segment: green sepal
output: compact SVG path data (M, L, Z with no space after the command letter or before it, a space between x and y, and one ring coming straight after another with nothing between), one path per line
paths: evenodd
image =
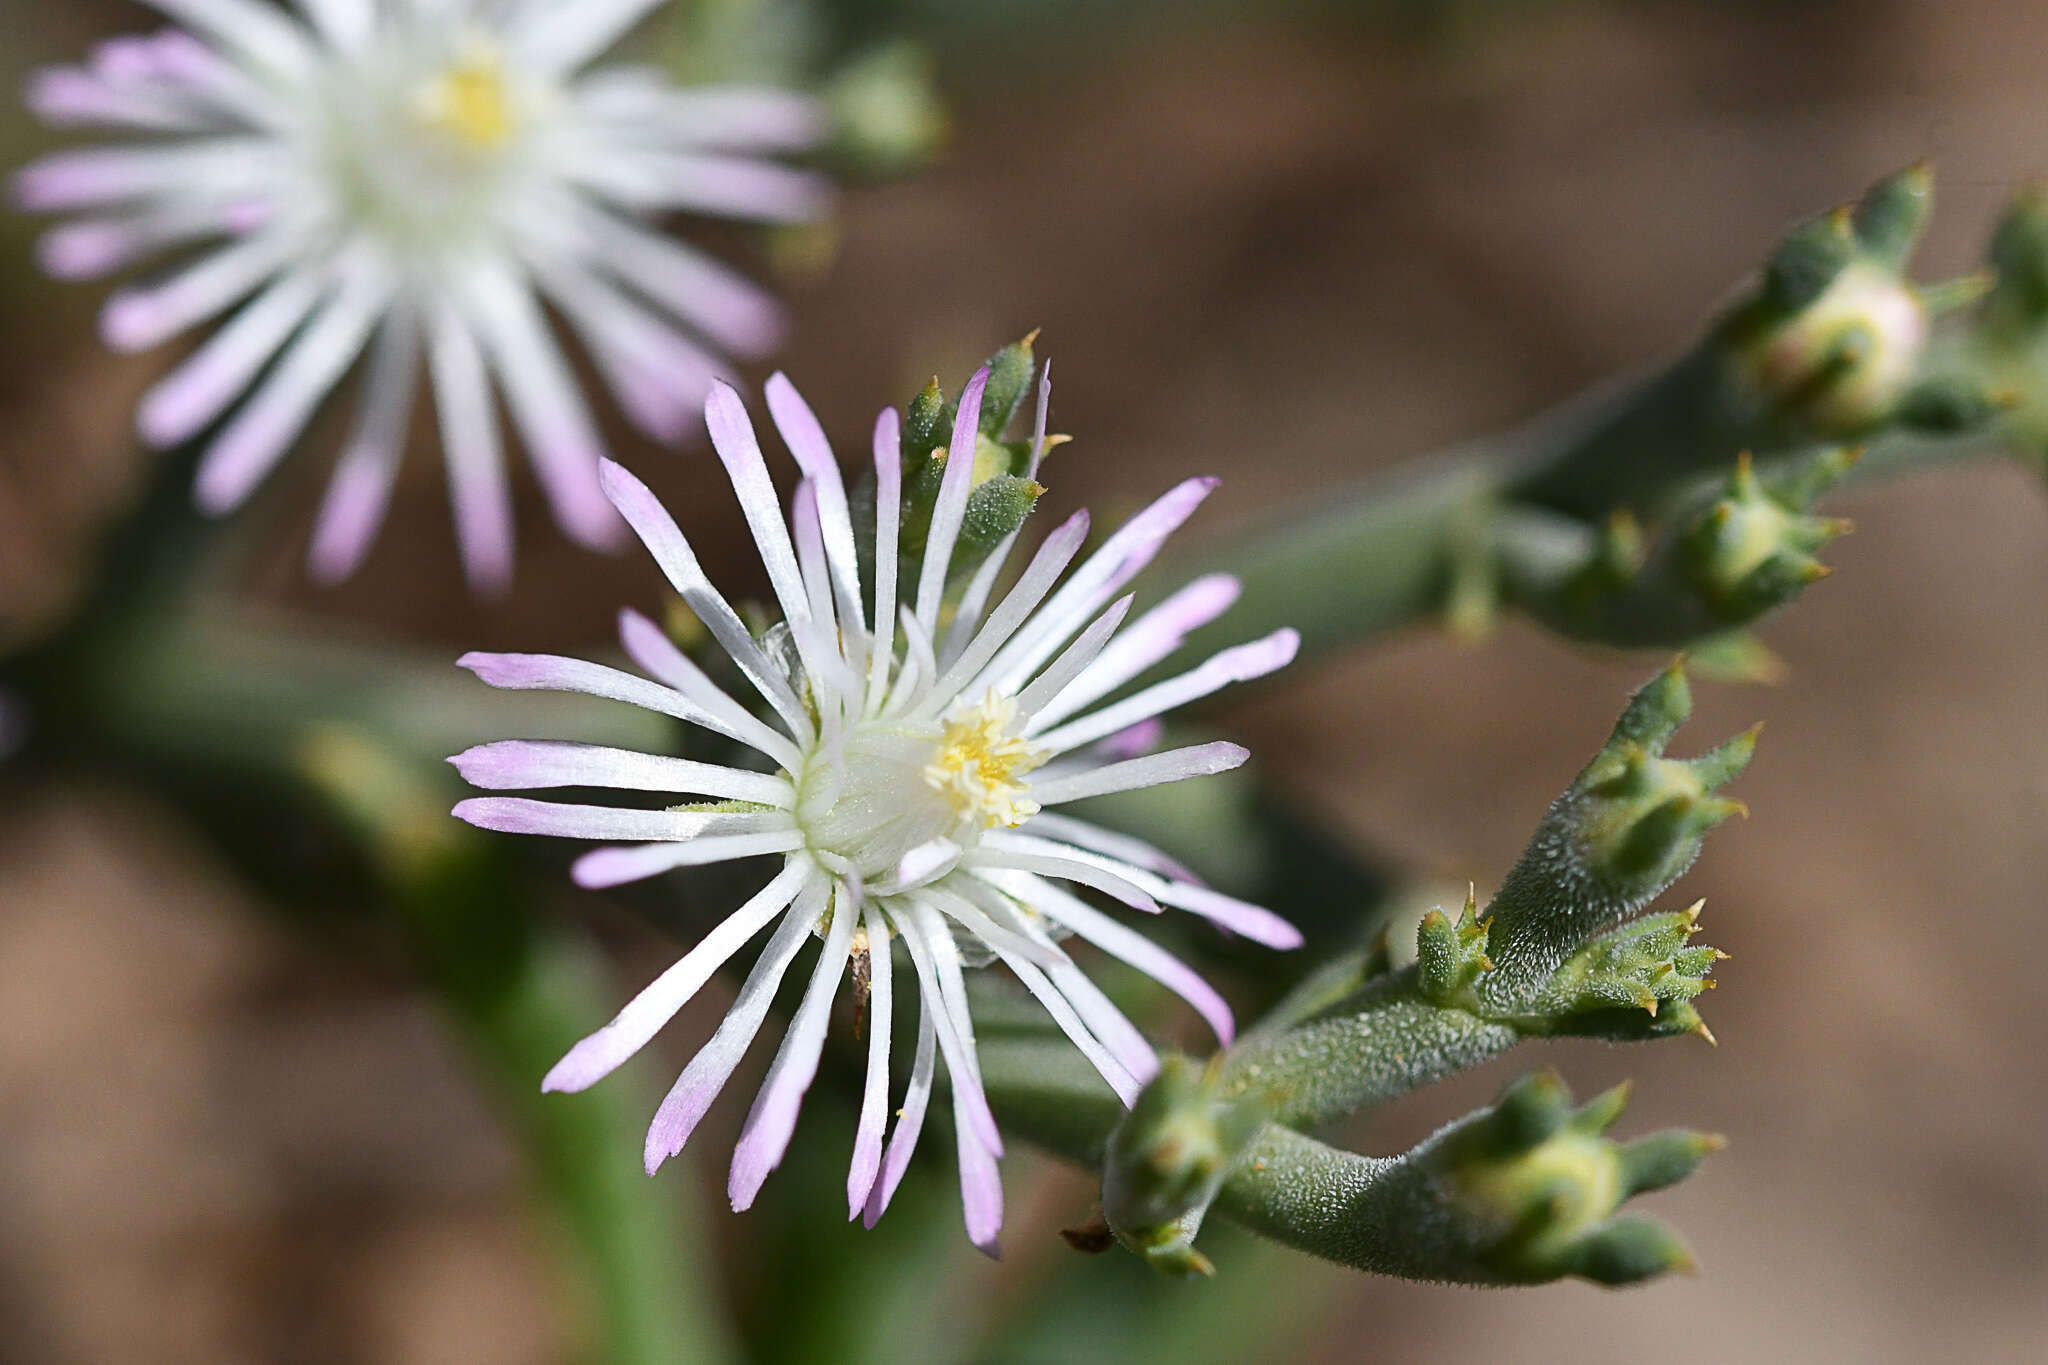
M1030 388L1036 369L1034 343L1038 334L1035 330L1018 341L1003 347L990 356L985 363L990 375L984 389L978 425L981 435L993 439L1001 437L1017 414Z
M1788 231L1764 263L1758 303L1765 316L1780 321L1791 319L1819 299L1859 254L1851 210L1844 206L1810 218Z
M1441 909L1431 909L1422 917L1417 930L1417 989L1424 999L1435 1005L1448 1006L1467 1000L1469 988L1481 973L1492 969L1493 964L1485 952L1487 928L1477 917L1475 896L1469 891L1460 918L1454 922Z
M1933 210L1934 177L1931 164L1920 160L1874 184L1859 201L1852 213L1852 228L1863 254L1896 270L1903 269L1919 243Z

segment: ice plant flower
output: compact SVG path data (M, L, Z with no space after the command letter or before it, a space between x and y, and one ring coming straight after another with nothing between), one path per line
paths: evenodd
M367 351L365 393L311 539L311 570L327 582L359 565L382 519L408 432L422 353L443 438L459 543L472 582L501 587L512 570L512 513L492 385L495 379L562 528L577 541L604 547L624 535L596 480L601 439L540 303L544 297L570 325L630 418L661 440L679 438L720 368L719 353L758 355L773 346L779 321L772 300L734 272L649 226L649 216L674 210L747 220L804 220L822 210L821 181L766 158L813 145L822 131L817 108L799 95L753 88L677 89L649 68L585 68L662 0L296 0L297 15L265 0L142 0L185 26L106 42L84 66L45 69L30 81L29 105L49 123L145 132L147 141L58 152L24 169L14 187L24 208L77 215L43 237L41 261L61 278L103 277L165 250L199 248L167 274L115 292L102 313L104 339L119 351L143 351L237 306L234 316L143 398L137 426L153 446L183 444L233 410L203 453L195 496L213 514L239 506L301 433L322 400Z
M1145 913L1172 905L1277 949L1297 945L1299 933L1268 910L1220 894L1150 845L1058 812L1067 802L1233 769L1247 753L1229 742L1133 753L1161 712L1288 663L1298 646L1292 630L1222 652L1191 670L1105 703L1233 603L1238 585L1226 577L1201 578L1127 624L1132 598L1118 594L1212 490L1213 479L1189 479L1144 510L1068 573L1089 530L1085 511L1052 531L1001 599L989 605L1007 545L974 572L949 620L942 608L971 485L985 369L962 395L917 581L898 582L903 471L897 412L882 412L874 433L874 574L864 582L846 488L817 420L780 374L765 389L771 415L803 474L787 521L741 399L721 384L707 400L707 424L758 546L785 623L758 641L708 580L676 524L640 480L607 461L604 490L767 709L766 720L722 690L645 617L621 615L624 650L647 676L551 655L470 654L460 662L496 687L578 691L646 707L716 733L759 755L763 771L599 747L513 740L481 745L452 760L471 783L487 789L602 788L710 799L659 810L499 797L465 800L455 814L486 829L609 841L573 865L580 884L605 888L687 866L769 854L784 860L772 880L547 1074L545 1090L581 1091L634 1055L724 962L764 929L775 927L729 1013L662 1102L645 1141L648 1173L681 1149L760 1029L778 987L807 938L824 945L735 1149L728 1187L734 1208L745 1209L787 1149L841 980L850 976L871 994L866 1083L848 1185L849 1217L879 1218L902 1176L927 1113L938 1058L948 1069L969 1237L992 1250L1003 1213L995 1162L1003 1147L981 1083L962 968L1005 963L1128 1104L1159 1064L1145 1039L1058 945L1071 934L1132 965L1187 999L1227 1043L1233 1028L1228 1007L1190 968L1080 894L1084 889ZM906 1093L890 1105L892 944L902 941L922 1008ZM1045 386L1041 384L1035 452L1043 452Z

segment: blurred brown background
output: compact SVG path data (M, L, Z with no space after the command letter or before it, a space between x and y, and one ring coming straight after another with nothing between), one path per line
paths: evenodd
M1942 205L1922 264L1933 274L1969 266L2001 201L2048 163L2047 12L2027 0L1544 7L1419 43L1354 22L1152 24L1073 50L1051 33L948 73L956 137L935 172L847 197L836 263L793 291L799 327L783 363L845 441L934 368L954 378L997 342L1038 324L1057 367L1056 426L1079 436L1054 469L1056 502L1115 510L1191 469L1227 476L1200 533L1535 412L1609 372L1670 352L1782 226L1922 154L1937 159ZM1404 1146L1537 1061L1556 1061L1582 1094L1629 1074L1639 1085L1624 1132L1683 1122L1731 1134L1732 1149L1646 1208L1676 1223L1699 1251L1703 1274L1636 1290L1456 1291L1361 1279L1296 1260L1290 1291L1320 1304L1261 1360L2023 1361L2048 1337L2048 1017L2033 938L2048 877L2048 498L2020 469L1984 463L1843 499L1860 531L1831 554L1842 571L1766 632L1792 669L1780 687L1701 686L1695 744L1768 718L1766 746L1737 790L1757 816L1724 829L1675 896L1706 896L1710 940L1735 954L1706 1010L1723 1044L1538 1050L1404 1102L1355 1135L1371 1151ZM390 963L337 961L270 925L172 812L132 792L85 784L3 798L0 854L0 1362L556 1362L572 1349L505 1141L426 1002ZM1276 782L1311 794L1341 830L1427 879L1494 881L1652 661L1586 655L1515 624L1478 649L1421 630L1290 679L1229 713ZM0 607L15 615L60 601L88 532L125 493L128 405L166 357L111 361L91 339L92 291L38 284L22 267L30 228L6 219L0 350ZM400 510L358 581L322 597L299 579L300 518L250 572L252 593L435 648L600 644L624 579L649 598L651 575L563 547L527 491L518 593L488 609L462 597L436 476L417 450ZM961 1244L956 1295L1020 1304L1064 1254L1051 1230L1086 1213L1083 1181L1014 1159L1009 1261L985 1266ZM0 0L0 76L7 82L137 8ZM653 934L620 925L622 993L665 951ZM680 512L691 534L730 541L729 503L707 496ZM630 452L680 490L709 456ZM316 440L279 496L310 507L322 460ZM0 114L0 160L42 144L13 114ZM963 1349L935 1308L931 1359ZM722 1237L745 1226L706 1198Z

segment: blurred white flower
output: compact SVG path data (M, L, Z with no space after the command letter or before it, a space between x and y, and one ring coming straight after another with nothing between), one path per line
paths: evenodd
M104 43L85 66L43 70L32 79L28 102L49 123L145 131L150 140L57 153L25 169L14 188L27 209L80 214L42 239L45 268L68 279L108 275L162 251L205 245L166 275L116 291L102 315L106 341L124 352L148 348L241 305L221 328L144 398L137 424L152 445L182 444L234 409L204 450L195 495L209 513L235 508L271 470L345 373L367 351L365 394L312 537L311 569L322 581L344 577L360 563L381 521L407 437L422 352L438 413L464 566L479 588L502 588L512 571L512 514L493 387L502 395L564 531L589 546L615 546L622 529L596 483L601 444L578 384L541 308L543 298L568 322L629 417L659 440L678 440L720 369L719 353L756 356L775 345L779 316L771 298L724 266L648 226L648 216L673 211L761 221L804 221L822 212L827 189L817 177L766 158L816 145L823 123L813 101L781 91L748 88L678 89L651 68L584 69L661 0L296 0L296 14L266 0L142 0L184 26Z
M983 1090L961 969L1000 960L1012 970L1127 1104L1158 1068L1153 1048L1057 944L1071 933L1146 973L1188 1000L1228 1043L1230 1010L1188 966L1077 894L1082 887L1146 913L1173 905L1271 947L1294 948L1301 935L1272 912L1217 892L1149 844L1056 812L1065 803L1230 770L1247 755L1228 742L1144 754L1162 712L1287 664L1299 643L1291 630L1224 651L1193 669L1103 705L1236 600L1234 579L1200 578L1126 626L1131 596L1118 596L1215 485L1189 479L1140 513L1073 569L1089 528L1085 512L1052 531L1006 594L989 605L1007 544L978 568L942 632L942 605L971 490L985 369L963 392L917 582L897 584L903 472L897 413L884 411L874 434L874 581L863 584L849 495L816 418L782 375L767 384L769 410L804 475L787 521L739 396L718 384L706 405L710 432L755 538L785 624L759 642L705 576L677 525L637 478L606 461L603 488L773 717L765 721L722 690L654 624L629 610L620 620L625 650L652 680L576 658L471 653L461 662L496 687L579 691L672 715L756 751L768 772L586 745L514 740L482 745L452 760L471 783L489 789L592 788L711 797L713 802L661 810L496 797L466 800L455 813L482 828L621 843L582 856L573 873L584 886L614 886L682 867L779 854L781 872L547 1075L545 1089L582 1090L627 1061L733 956L771 924L777 925L720 1028L675 1083L646 1136L648 1173L680 1150L750 1046L802 944L817 936L824 945L735 1151L728 1188L735 1208L746 1208L785 1152L821 1054L832 1001L848 971L872 993L866 1087L848 1184L849 1214L876 1221L902 1178L925 1117L939 1056L949 1073L968 1234L991 1251L1001 1224L1000 1139ZM888 1104L893 941L902 941L923 1008L908 1086L899 1105ZM1045 445L1043 387L1033 461Z

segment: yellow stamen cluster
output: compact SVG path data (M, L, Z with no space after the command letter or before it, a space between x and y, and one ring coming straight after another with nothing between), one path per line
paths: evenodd
M423 121L462 147L473 152L493 152L509 141L517 127L511 92L499 59L492 53L481 51L467 54L423 88L418 103L418 113Z
M960 819L977 822L984 828L1019 826L1040 810L1038 804L1029 798L1025 775L1043 764L1050 755L1044 749L1013 733L1016 720L1015 701L991 689L981 702L946 723L938 754L923 772L927 783L945 795Z

